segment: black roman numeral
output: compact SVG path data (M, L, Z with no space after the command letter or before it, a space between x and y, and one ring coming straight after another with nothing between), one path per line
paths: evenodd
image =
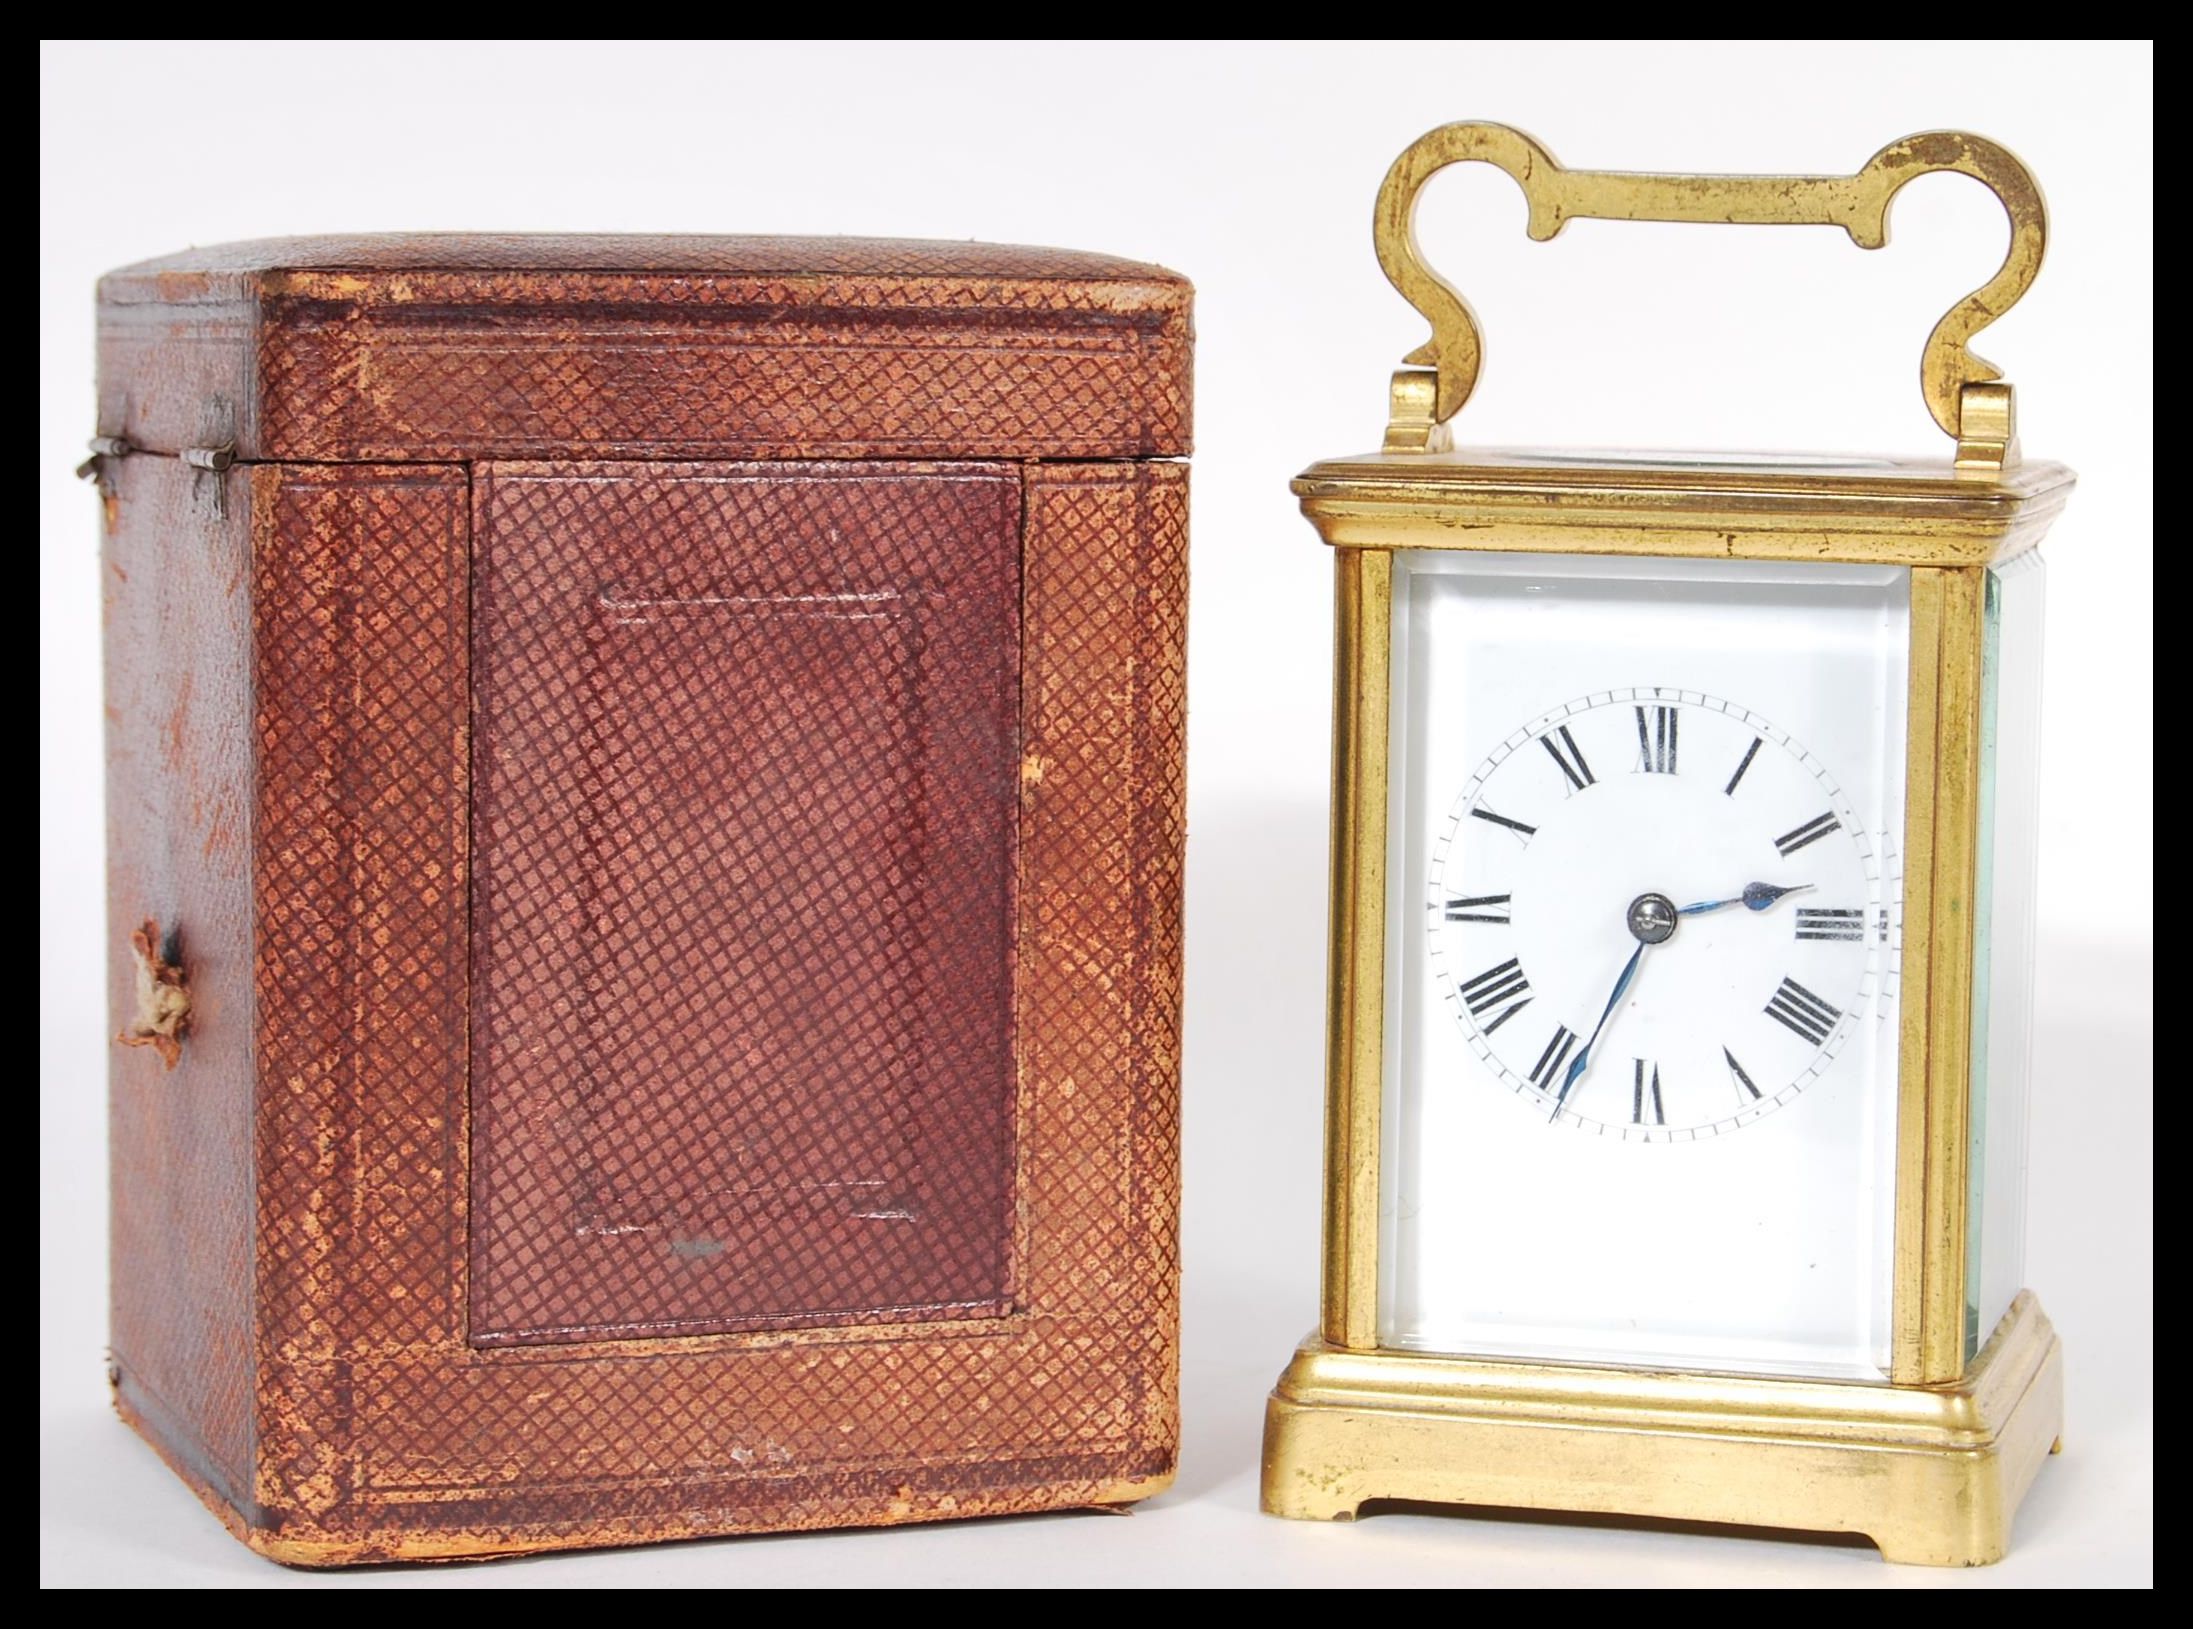
M1725 787L1725 795L1733 795L1760 750L1764 738L1756 737L1745 752L1736 769Z
M1795 914L1795 938L1800 941L1826 941L1863 942L1865 935L1864 912L1859 909L1824 909L1798 908Z
M1661 1127L1665 1124L1660 1081L1660 1073L1656 1063L1651 1064L1649 1076L1647 1059L1634 1059L1635 1068L1633 1092L1633 1124L1646 1125L1648 1112L1651 1124Z
M1679 710L1672 706L1657 705L1649 708L1641 705L1635 708L1640 750L1640 763L1644 773L1674 774L1677 769Z
M1530 1075L1530 1082L1541 1090L1552 1091L1560 1083L1570 1056L1577 1045L1579 1037L1562 1026L1558 1026Z
M1775 839L1776 848L1785 858L1841 828L1838 819L1831 811L1817 817Z
M1749 1100L1756 1101L1761 1097L1760 1091L1731 1051L1724 1045L1724 1057L1733 1078L1733 1082L1738 1094L1739 1106L1744 1103L1747 1093Z
M1491 1020L1480 1024L1480 1034L1488 1036L1530 1002L1529 986L1516 958L1510 958L1458 986L1458 993L1474 1019L1496 1008L1503 1008Z
M1528 838L1536 833L1537 828L1511 818L1495 813L1482 805L1469 811L1471 816L1517 832L1527 843Z
M1448 898L1444 908L1444 919L1449 922L1508 924L1511 920L1509 909L1512 895L1499 895L1468 898Z
M1574 791L1580 791L1595 783L1595 777L1573 739L1568 727L1564 725L1538 739L1560 769Z
M1764 1010L1769 1015L1814 1046L1824 1044L1842 1015L1842 1011L1786 977Z

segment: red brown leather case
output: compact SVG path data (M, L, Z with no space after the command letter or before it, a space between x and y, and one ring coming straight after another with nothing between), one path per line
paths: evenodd
M390 237L282 240L201 251L116 272L100 285L113 1014L113 1367L119 1408L243 1540L276 1559L319 1566L1122 1503L1164 1487L1177 1449L1177 1155L1190 289L1163 269L1061 251L853 240Z

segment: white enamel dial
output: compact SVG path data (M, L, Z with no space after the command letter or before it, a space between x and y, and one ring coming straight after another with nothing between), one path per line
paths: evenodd
M1476 1057L1532 1111L1583 1133L1641 1142L1683 1141L1735 1131L1788 1104L1831 1065L1868 999L1869 946L1887 941L1874 844L1828 767L1771 720L1721 696L1669 686L1620 686L1569 701L1526 722L1500 742L1463 784L1431 849L1427 908L1433 977ZM1628 917L1638 900L1663 902L1637 932Z
M1899 1092L1901 869L1910 650L1909 573L1861 565L1426 551L1395 555L1388 805L1379 1342L1390 1347L1637 1366L1875 1378L1887 1363Z

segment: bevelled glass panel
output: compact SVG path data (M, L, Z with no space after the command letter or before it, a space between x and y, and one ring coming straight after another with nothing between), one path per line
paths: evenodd
M1668 1367L1878 1379L1887 1364L1892 1256L1910 573L1892 566L1426 551L1395 556L1385 1079L1378 1341L1384 1347Z
M2026 1174L2032 1058L2031 1031L2036 949L2041 652L2045 572L2040 554L2030 551L1989 572L1986 579L1971 1061L1966 1347L1968 1358L1987 1340L2023 1284Z

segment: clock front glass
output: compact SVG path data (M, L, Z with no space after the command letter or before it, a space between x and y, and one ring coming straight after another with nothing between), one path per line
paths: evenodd
M1381 1344L1612 1363L1873 1377L1886 1369L1891 1259L1909 580L1902 568L1423 553L1396 556L1390 846L1389 1035L1382 1169Z

